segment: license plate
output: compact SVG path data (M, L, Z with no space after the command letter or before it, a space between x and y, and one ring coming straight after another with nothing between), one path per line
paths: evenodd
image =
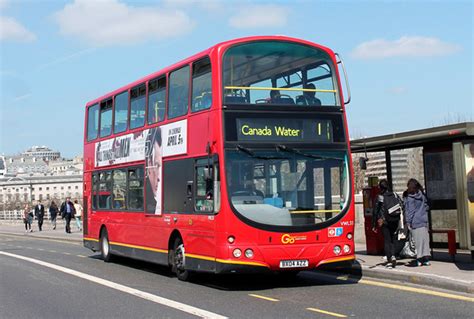
M280 268L293 268L308 267L309 263L309 261L307 260L284 260L280 261Z

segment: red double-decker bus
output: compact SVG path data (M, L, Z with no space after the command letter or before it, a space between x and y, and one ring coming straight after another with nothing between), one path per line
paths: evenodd
M116 254L170 266L180 280L185 280L194 271L217 273L238 273L270 270L290 273L354 259L354 208L350 148L339 70L340 60L330 49L307 41L281 36L263 36L238 39L218 44L202 52L90 102L86 106L84 150L84 246L99 252L107 262Z

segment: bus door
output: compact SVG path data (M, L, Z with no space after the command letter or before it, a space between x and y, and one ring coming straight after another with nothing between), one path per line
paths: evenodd
M215 248L216 244L216 225L215 216L218 212L220 207L220 186L219 167L217 157L218 156L196 159L194 163L194 173L193 180L187 182L187 199L192 202L192 207L193 213L189 215L186 227L188 232L187 239L188 244L187 252L210 257L215 256L216 252Z

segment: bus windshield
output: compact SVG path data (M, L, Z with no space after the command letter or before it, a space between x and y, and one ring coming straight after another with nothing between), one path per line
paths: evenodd
M340 214L348 204L350 186L347 152L343 151L322 151L294 150L281 145L280 149L269 151L248 149L244 147L226 151L226 158L227 186L230 200L235 212L251 221L270 226L309 226L321 223L336 217Z
M336 76L333 64L328 54L322 50L314 47L295 43L279 41L261 41L237 45L228 49L224 56L223 63L224 69L223 73L224 105L241 104L246 104L316 106L340 106Z

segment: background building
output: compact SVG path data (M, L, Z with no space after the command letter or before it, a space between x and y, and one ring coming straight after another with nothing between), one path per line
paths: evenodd
M47 161L57 160L61 157L60 152L56 151L53 150L45 146L32 146L32 147L21 154L24 157L33 157Z
M12 156L4 156L0 157L0 209L4 211L18 209L26 203L31 203L35 201L40 200L47 205L53 200L60 204L67 196L82 201L83 158L78 156L73 159L65 159L60 157L60 152L52 150L45 146L34 146L20 154Z
M407 181L411 178L416 178L424 186L424 178L423 157L422 148L413 148L411 149L397 150L391 151L392 180L393 190L399 193L403 192L406 188ZM365 178L372 177L378 177L379 179L387 178L386 168L385 153L383 152L375 152L371 153L367 153L367 169L364 176ZM354 164L359 164L356 160ZM367 185L367 181L366 179L365 185Z
M0 203L2 210L9 210L20 209L26 203L31 203L35 201L40 200L48 206L52 199L59 203L69 196L73 199L77 199L82 202L82 173L81 175L45 176L35 176L26 178L20 177L13 177L4 179L0 179Z

